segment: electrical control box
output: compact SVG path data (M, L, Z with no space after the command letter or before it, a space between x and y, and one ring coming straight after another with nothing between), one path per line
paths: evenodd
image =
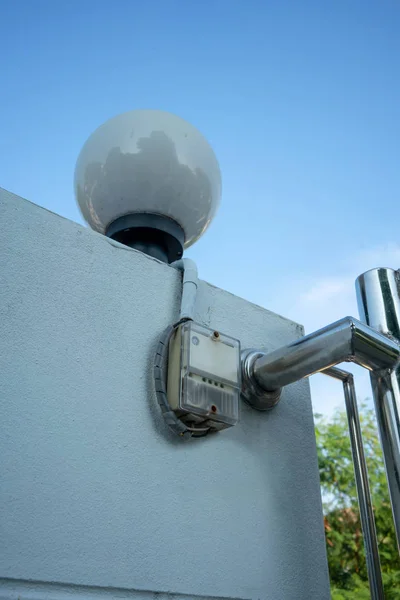
M238 422L241 380L240 361L240 341L190 321L179 325L171 339L169 349L167 394L170 407L184 423L197 429L204 427L213 430L220 430L234 425Z

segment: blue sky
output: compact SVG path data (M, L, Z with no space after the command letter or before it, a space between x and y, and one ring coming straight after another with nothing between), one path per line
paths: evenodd
M72 184L75 160L87 136L110 116L136 108L156 108L174 112L194 124L210 141L219 160L224 181L221 208L210 230L187 254L196 260L203 279L302 323L308 332L349 313L357 314L353 286L354 278L364 270L377 266L400 267L400 167L400 4L396 1L347 0L323 1L272 0L160 1L138 2L134 0L94 1L1 0L0 5L0 185L74 221L82 222L74 200ZM312 384L315 409L329 413L341 400L339 386L321 378ZM365 375L360 375L360 396L370 393Z

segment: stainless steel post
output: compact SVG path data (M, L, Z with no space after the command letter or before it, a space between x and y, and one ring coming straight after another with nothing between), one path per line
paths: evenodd
M363 532L369 583L372 600L384 600L384 592L375 523L369 484L367 467L363 444L353 376L351 373L333 367L323 371L323 373L342 382L344 391L345 401L351 444L355 477L360 514L360 518Z
M383 450L398 545L400 550L400 406L400 368L399 363L393 368L383 369L371 372L371 381L376 410L380 438ZM386 268L378 268L369 271L359 276L356 282L356 286L360 317L364 322L389 338L400 340L400 275L398 271Z

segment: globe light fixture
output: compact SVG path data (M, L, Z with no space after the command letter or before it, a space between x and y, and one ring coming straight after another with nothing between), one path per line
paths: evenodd
M200 132L185 120L167 112L155 110L134 110L112 118L95 130L85 143L77 159L74 182L75 195L83 217L92 229L131 247L135 248L163 261L170 263L182 257L183 251L197 241L209 226L217 210L221 194L221 176L218 162L212 149Z

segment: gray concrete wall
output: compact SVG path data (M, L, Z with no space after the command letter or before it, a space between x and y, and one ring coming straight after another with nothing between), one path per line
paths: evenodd
M312 412L307 381L288 387L279 406L268 414L257 413L243 404L240 425L213 437L183 443L166 429L153 393L152 358L158 336L178 315L181 286L180 273L131 249L116 248L104 237L46 211L2 190L0 196L0 545L0 598L62 599L66 597L150 599L160 592L159 598L226 598L286 600L328 600L329 590ZM302 335L301 326L201 282L197 307L197 321L241 339L243 346L274 348Z

